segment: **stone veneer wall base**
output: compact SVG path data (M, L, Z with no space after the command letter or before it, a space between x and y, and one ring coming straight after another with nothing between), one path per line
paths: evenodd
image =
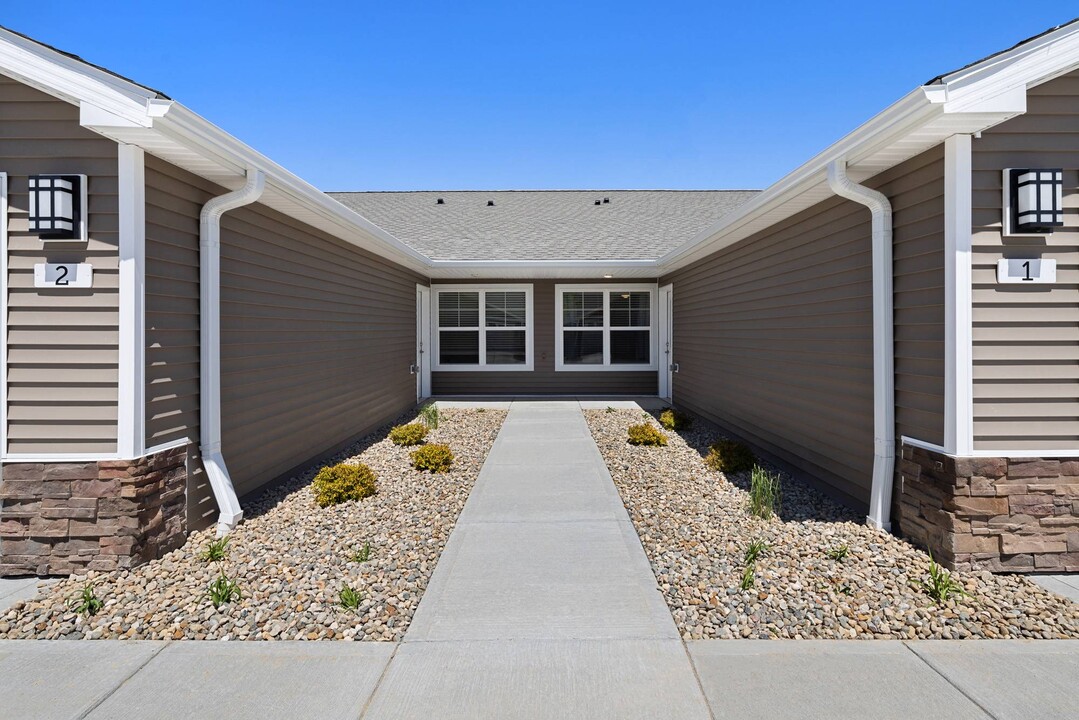
M1079 458L957 458L903 443L898 464L893 515L901 535L931 550L935 559L952 569L1004 572L1079 572Z
M186 503L187 449L182 446L139 459L77 463L5 464L0 489L0 576L25 575L66 575L88 570L108 571L144 563L182 545L187 535Z

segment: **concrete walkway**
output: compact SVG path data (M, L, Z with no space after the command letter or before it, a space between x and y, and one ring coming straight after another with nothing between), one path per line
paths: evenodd
M80 642L0 641L0 718L166 719L179 717L404 719L487 718L865 718L1079 718L1079 641L680 641L638 539L580 413L581 403L515 402L443 554L404 641L400 645L338 642Z

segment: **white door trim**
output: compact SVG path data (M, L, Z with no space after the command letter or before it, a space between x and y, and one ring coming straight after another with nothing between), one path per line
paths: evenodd
M658 306L657 310L659 359L658 364L658 396L673 403L673 284L668 284L658 288Z
M417 389L417 401L422 400L431 396L431 385L432 341L431 320L432 304L430 287L417 284L417 317L416 358L415 362Z

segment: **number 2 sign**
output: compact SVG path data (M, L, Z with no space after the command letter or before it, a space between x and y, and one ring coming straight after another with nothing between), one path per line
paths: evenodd
M34 265L35 287L60 289L69 288L92 288L92 278L93 268L91 264L85 263L43 263Z

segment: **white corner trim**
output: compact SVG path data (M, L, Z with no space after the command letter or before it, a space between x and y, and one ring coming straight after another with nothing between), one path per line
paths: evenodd
M621 283L610 282L594 284L555 284L555 372L625 372L656 371L658 367L657 306L658 283ZM646 364L610 364L610 335L612 331L610 323L609 293L618 291L639 292L648 291L650 300L649 313L650 323L648 327L627 327L626 330L649 330L650 362ZM564 328L563 323L563 292L603 292L603 326L587 328ZM564 334L565 330L598 331L603 333L603 364L575 365L564 363Z
M119 364L118 388L117 453L121 458L134 458L143 456L145 447L145 184L144 152L140 147L120 143L118 147L119 215Z
M1022 450L1012 449L990 450L974 450L968 453L958 455L947 451L944 447L931 443L902 435L901 440L903 444L918 447L952 457L980 457L995 458L999 457L1008 459L1037 457L1042 458L1068 458L1079 457L1079 449L1074 448L1052 449L1028 449Z
M944 244L945 248L945 351L944 446L949 454L965 456L973 452L972 279L971 259L972 241L972 176L971 135L952 135L945 142Z
M534 352L534 334L535 322L533 296L533 283L501 284L478 284L432 284L431 289L431 323L433 340L430 344L434 354L429 364L434 372L533 372L535 363ZM442 364L440 360L440 332L438 302L438 297L441 292L463 292L480 292L479 313L479 326L475 328L445 328L449 330L475 331L479 333L479 365L464 365ZM486 327L484 293L501 291L525 292L526 322L525 327ZM486 332L499 330L524 330L526 339L526 362L520 365L486 364Z
M9 280L8 273L8 180L6 172L0 171L0 320L0 390L0 458L7 453L7 345L8 336L7 313Z

